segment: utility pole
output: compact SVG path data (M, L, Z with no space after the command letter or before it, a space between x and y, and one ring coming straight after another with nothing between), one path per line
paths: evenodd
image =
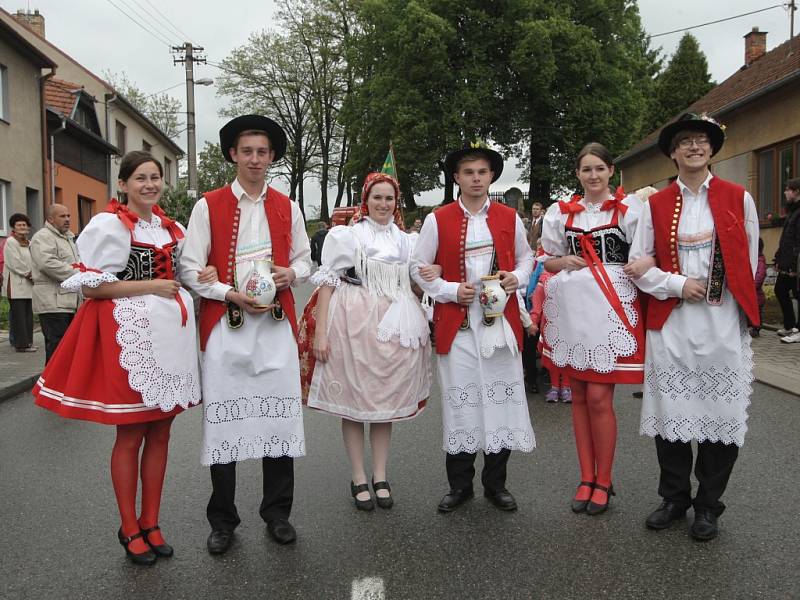
M790 40L794 39L794 14L797 9L795 0L790 0L789 5L790 30Z
M204 48L197 46L193 46L191 42L187 42L182 46L174 46L173 51L184 54L181 58L174 58L174 64L181 63L185 65L187 103L187 143L188 165L188 196L195 200L197 196L197 167L195 113L194 98L194 80L193 67L195 62L205 64L207 59L194 54L203 52Z

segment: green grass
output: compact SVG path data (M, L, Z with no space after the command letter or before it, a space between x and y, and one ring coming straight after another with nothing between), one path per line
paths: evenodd
M9 329L9 318L8 320L10 306L7 297L0 297L0 329L5 330Z

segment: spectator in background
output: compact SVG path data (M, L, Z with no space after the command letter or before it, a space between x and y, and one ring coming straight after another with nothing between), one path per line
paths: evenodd
M418 233L420 232L422 226L422 222L421 218L417 217L414 221L413 225L410 229L409 233L413 232Z
M4 260L3 293L8 297L10 306L9 317L10 336L14 339L14 346L18 352L34 352L39 349L33 345L32 280L32 265L28 236L32 225L27 215L16 213L9 218L9 224L12 230L12 234L7 240L3 250Z
M4 257L3 253L7 238L3 237L4 238L0 238L0 296L4 295L3 291L3 283L5 279L4 266ZM14 343L14 340L9 331L9 342L13 347Z
M319 223L317 232L315 232L310 241L311 255L312 260L319 265L321 264L321 254L325 238L328 232L328 224L324 221Z
M800 341L800 335L797 318L791 296L797 297L797 288L798 284L797 271L798 256L800 252L800 213L797 209L800 205L800 178L795 178L787 181L785 187L784 194L786 202L786 217L774 260L775 267L778 272L774 290L783 315L783 328L776 332L787 343L794 343Z
M31 238L30 249L32 261L33 291L33 312L38 315L45 341L46 364L49 360L73 319L79 302L77 293L62 290L60 284L79 271L73 265L80 262L73 235L70 229L70 213L68 208L60 204L54 204L47 207L45 225Z
M766 260L764 254L764 243L762 238L759 238L758 247L758 261L756 270L754 276L754 280L756 291L757 302L762 320L763 316L765 301L765 295L762 288L767 273ZM761 325L750 327L750 333L751 337L760 337Z
M539 202L533 202L531 210L531 218L530 225L528 229L528 240L531 248L535 250L537 248L537 244L542 235L543 215L543 205Z

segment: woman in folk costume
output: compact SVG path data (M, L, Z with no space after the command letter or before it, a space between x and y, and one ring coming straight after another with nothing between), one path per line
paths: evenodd
M333 227L326 237L320 269L312 276L312 282L320 286L315 299L306 307L300 327L302 371L308 406L342 417L342 433L352 469L351 492L358 510L374 509L364 465L364 423L370 423L370 438L373 460L372 488L379 508L391 508L393 501L386 471L393 422L414 418L424 409L430 390L430 352L428 323L421 306L411 288L409 267L413 240L400 229L399 186L395 179L386 174L372 173L367 176L361 193L362 205L353 225Z
M121 519L119 539L133 563L148 565L173 554L173 549L163 540L158 521L171 425L176 414L201 401L192 297L176 281L177 264L185 234L183 227L166 216L157 203L162 193L163 173L160 163L148 153L137 151L126 154L120 163L119 186L124 195L122 202L112 201L105 211L93 217L78 237L77 245L81 259L80 271L62 283L63 288L87 297L33 390L37 404L65 417L116 425L117 435L111 458L111 474ZM140 473L142 482L141 512L137 520L136 508L137 480Z
M656 264L634 282L648 294L646 376L639 433L654 437L660 469L659 494L664 502L645 519L648 529L665 529L676 521L683 521L688 508L694 506L694 519L689 532L698 541L710 540L718 534L717 520L726 507L721 500L745 437L753 376L753 357L747 323L757 326L760 321L753 274L757 267L759 220L753 198L743 187L713 175L709 170L710 159L722 148L725 138L724 129L707 115L687 114L663 128L659 136L659 148L677 166L678 176L670 185L650 197L635 236L630 255L655 257ZM693 499L691 477L694 459L691 441L696 441L697 454L694 472L699 484Z
M581 480L572 502L572 510L577 513L599 514L606 510L613 491L612 470L617 434L613 398L615 383L641 383L643 376L644 350L644 333L637 290L623 269L628 261L628 249L634 234L642 203L636 196L625 196L621 188L612 196L609 192L609 181L614 172L611 155L605 147L592 142L581 149L576 161L576 175L584 191L584 196L576 195L568 202L558 202L549 208L545 217L542 238L546 271L557 272L547 283L544 313L547 323L543 332L543 361L546 367L556 366L569 376L572 401L573 424L581 476Z
M518 503L506 487L507 464L513 449L529 453L536 445L528 411L521 357L523 333L515 290L526 287L532 269L533 257L522 222L514 209L489 200L489 187L503 172L503 158L499 153L484 147L472 146L449 153L445 160L445 168L452 174L462 193L457 201L438 208L426 218L414 251L412 274L418 285L436 301L434 312L434 330L443 401L443 447L450 490L439 503L439 512L451 512L473 497L474 462L478 451L484 452L484 466L481 478L485 497L501 510L515 510ZM481 277L495 275L508 295L508 301L501 316L485 319L480 300ZM442 276L427 282L420 274L420 266L432 264L442 266Z

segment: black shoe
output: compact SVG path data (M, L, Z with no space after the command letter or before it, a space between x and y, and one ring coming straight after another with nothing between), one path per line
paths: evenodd
M163 558L173 557L174 553L174 549L169 544L155 545L151 543L148 536L152 533L160 529L159 525L155 525L154 527L143 529L142 533L146 542L157 556Z
M148 550L143 553L138 554L131 551L128 546L133 541L144 536L143 532L139 532L129 537L124 536L120 527L118 534L119 543L125 548L126 555L134 564L146 566L150 566L156 563L157 559L156 555L152 550Z
M690 529L690 534L695 540L702 541L708 541L714 539L718 534L717 516L708 509L695 508L695 519Z
M229 549L233 540L233 531L217 529L212 531L207 540L207 547L209 554L218 555L226 553Z
M578 514L586 511L588 505L591 497L590 493L590 497L585 500L578 500L573 498L571 502L571 509L574 513ZM593 490L594 486L594 482L580 481L578 488L583 487L588 487Z
M290 524L288 520L282 519L275 519L267 523L268 532L275 542L282 545L293 543L297 537L294 527Z
M668 528L673 522L684 518L686 512L688 507L682 506L668 500L664 500L660 506L647 517L646 522L646 526L651 529L659 530Z
M445 513L452 512L468 500L474 497L474 492L472 488L465 490L450 490L450 492L443 497L438 506L438 510Z
M540 393L539 392L538 384L536 381L526 380L525 386L528 392L536 394Z
M363 511L370 511L374 510L374 504L371 497L366 500L359 500L357 497L358 494L364 492L369 492L369 486L367 483L356 485L351 481L351 495L353 496L356 508Z
M512 511L517 510L518 507L514 497L507 489L504 488L493 492L487 489L484 490L484 497L490 500L493 505L499 509L505 511Z
M600 514L606 511L609 505L610 497L616 495L613 488L613 483L606 487L596 483L594 485L594 489L598 489L607 493L606 502L602 504L596 503L590 500L586 508L586 512L588 515L595 516Z
M375 494L375 500L378 506L383 509L391 509L393 505L393 500L391 493L391 489L387 481L375 482L373 476L372 483L372 487ZM377 494L377 490L386 489L391 495L387 497L382 497Z

